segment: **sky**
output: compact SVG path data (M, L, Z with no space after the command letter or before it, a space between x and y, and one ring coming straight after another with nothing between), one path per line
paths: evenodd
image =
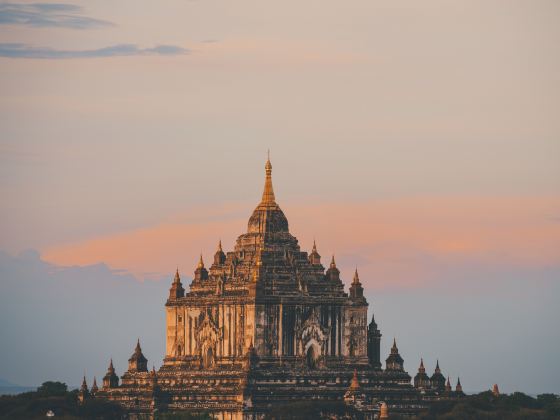
M95 2L0 2L0 336L0 379L25 386L59 378L75 386L83 374L103 376L110 356L121 374L139 336L151 365L160 366L164 353L164 301L177 266L187 284L201 251L208 262L219 240L230 251L261 196L267 150L271 151L275 195L303 249L310 251L314 238L325 263L334 253L344 281L349 284L356 266L383 336L384 355L395 337L409 373L415 375L421 356L431 372L438 357L444 373L461 379L464 389L478 392L498 383L502 391L560 392L560 334L556 325L560 315L560 94L560 4L555 1L420 1L282 2L202 0L157 2L100 0Z

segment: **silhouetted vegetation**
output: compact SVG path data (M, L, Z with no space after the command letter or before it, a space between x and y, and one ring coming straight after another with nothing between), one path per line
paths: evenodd
M187 413L161 413L155 416L155 420L213 420L214 418L208 413L193 414Z
M503 420L560 420L560 397L554 394L541 394L535 398L520 392L495 396L490 391L468 396L456 401L442 401L433 403L428 411L417 417L418 420ZM28 392L17 395L0 396L0 419L44 419L49 410L53 411L56 419L126 419L125 412L118 404L96 399L87 399L83 405L78 404L77 391L68 391L66 384L58 382L46 382L34 392ZM285 404L275 408L267 414L266 419L275 420L317 419L324 418L353 419L359 420L364 417L359 411L347 406L341 401L304 401ZM211 420L212 416L207 413L196 414L180 413L159 413L154 417L159 420ZM392 414L392 420L397 418Z
M6 395L0 397L0 418L5 419L42 419L46 418L46 413L50 410L55 414L55 418L68 420L79 419L119 419L123 417L124 412L120 406L110 402L99 400L88 400L82 405L78 404L77 391L68 391L66 384L59 382L45 382L34 392L28 392L16 395Z
M353 408L348 406L342 401L304 401L289 403L274 408L271 412L266 415L265 419L270 420L288 420L307 419L305 420L316 419L345 418L358 420L363 418L363 414Z
M428 412L418 417L422 420L469 420L473 419L488 420L541 420L560 419L560 400L558 396L553 394L541 394L535 398L520 392L495 396L489 391L469 396L457 401L444 401L433 403Z

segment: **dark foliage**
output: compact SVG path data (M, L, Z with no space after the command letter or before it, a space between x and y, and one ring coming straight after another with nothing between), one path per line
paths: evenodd
M478 419L483 420L551 420L560 419L560 401L557 395L551 394L542 394L535 398L519 392L508 395L495 396L489 391L469 396L457 401L441 401L433 404L427 413L418 417L422 420L449 420L453 419L462 420Z
M187 413L161 413L155 416L155 420L213 420L214 418L208 413L193 414Z
M0 419L42 419L46 418L46 414L50 409L54 412L57 419L61 418L66 420L81 419L118 419L122 418L124 413L119 405L105 401L95 400L86 401L84 405L79 405L76 391L68 392L66 384L58 382L46 382L35 392L29 392L17 395L0 397Z
M266 415L265 419L270 420L276 420L319 419L323 418L326 419L334 417L342 419L354 419L358 420L363 418L362 414L356 410L346 405L341 401L302 401L298 402L288 403L278 407L274 408L271 412Z
M37 390L37 395L46 397L55 396L65 396L68 391L66 383L59 382L47 381L42 384Z

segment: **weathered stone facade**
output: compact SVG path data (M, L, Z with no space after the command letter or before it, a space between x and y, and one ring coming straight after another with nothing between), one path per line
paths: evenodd
M380 349L381 334L373 318L368 328L367 317L368 306L357 270L347 293L333 257L326 272L315 244L310 254L301 250L297 239L289 232L287 219L275 200L271 177L272 165L267 160L265 185L262 199L249 219L247 232L239 236L232 251L224 253L220 243L208 270L201 256L188 292L184 290L177 270L166 305L166 355L160 371L147 372L147 363L138 344L119 386L112 364L96 397L118 401L134 413L151 413L154 409L174 411L209 411L221 419L259 418L275 405L298 400L356 400L356 395L365 396L364 404L372 413L378 410L379 402L384 401L392 413L412 414L425 407L418 389L412 386L395 343L385 369L381 370Z

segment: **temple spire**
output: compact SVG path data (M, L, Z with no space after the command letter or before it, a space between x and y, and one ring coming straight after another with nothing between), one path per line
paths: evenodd
M317 252L317 248L316 243L314 238L313 243L312 251L309 255L309 262L314 265L320 265L321 263L320 258L321 260L321 257L319 253Z
M448 392L451 392L452 390L451 381L450 383L450 378L448 375L447 381L445 386L445 390Z
M200 255L199 261L197 267L198 268L200 269L204 268L204 265L202 253Z
M462 387L459 376L457 380L456 389L455 387L456 392L464 392L462 391Z
M265 180L265 184L261 204L275 204L275 197L272 184L272 180L271 175L272 171L272 167L269 156L265 165L265 173L266 175Z
M372 331L372 334L377 328L377 322L376 324L374 314L372 311L372 316L371 321L369 325L369 327Z
M177 299L183 297L184 297L184 291L180 278L178 267L177 267L175 275L172 284L171 289L170 287L169 299Z
M356 267L353 279L353 283L355 284L359 284L360 282L358 272Z
M94 375L93 383L91 389L91 393L93 394L97 393L99 389L97 385L96 378Z
M222 265L224 264L226 260L226 256L224 252L223 252L221 240L220 238L216 252L214 255L214 265Z
M354 391L359 389L360 387L357 371L355 368L354 371L353 375L349 389Z

